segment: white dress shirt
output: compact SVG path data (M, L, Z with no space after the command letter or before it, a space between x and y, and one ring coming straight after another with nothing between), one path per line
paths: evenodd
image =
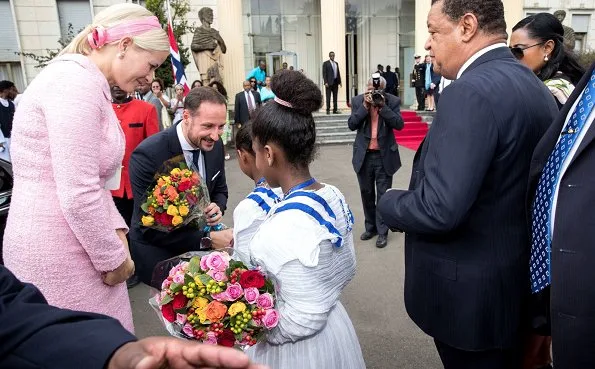
M483 55L487 53L488 52L501 47L509 47L504 43L497 43L484 48L478 51L465 62L459 71L457 75L457 79L460 78L464 71L474 62Z
M551 224L550 231L551 229L550 239L552 239L555 219L556 208L560 185L561 180L573 159L581 143L592 124L595 119L595 110L593 110L588 117L583 127L579 133L572 148L562 163L562 168L555 187L555 191L551 209ZM567 126L573 113L574 113L576 107L580 101L584 92L584 90L578 97L569 111L564 124L562 131L563 132L567 130ZM561 136L558 139L559 142Z
M206 172L204 160L204 157L201 150L198 162L199 168L195 168L193 161L193 151L196 150L186 139L183 134L182 127L182 122L176 126L178 138L181 145L186 162L189 168L194 168L194 170L198 169L201 178L206 179Z
M252 110L256 109L256 106L254 96L251 90L247 90L249 91L243 91L245 92L245 96L247 103L247 105L250 109L250 104L248 104L248 99L251 101L252 105Z

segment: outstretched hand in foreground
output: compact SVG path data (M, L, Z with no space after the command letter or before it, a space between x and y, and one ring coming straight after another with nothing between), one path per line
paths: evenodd
M164 368L175 369L205 369L209 368L232 369L264 369L268 367L253 364L245 354L237 350L221 346L202 344L170 337L151 337L135 342L127 343L114 352L107 369L160 369Z

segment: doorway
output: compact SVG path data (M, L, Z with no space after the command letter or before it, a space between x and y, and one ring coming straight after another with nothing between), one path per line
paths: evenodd
M295 70L299 70L298 58L297 53L290 51L281 50L283 51L268 53L266 54L267 68L267 75L272 76L277 71L281 69L283 62L288 63L288 66L293 66Z

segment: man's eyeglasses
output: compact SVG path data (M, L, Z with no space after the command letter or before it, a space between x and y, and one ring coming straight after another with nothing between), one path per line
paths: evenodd
M535 47L535 46L539 46L544 44L544 42L542 42L536 44L524 47L510 47L510 50L515 57L516 58L519 60L523 59L524 55L524 50Z

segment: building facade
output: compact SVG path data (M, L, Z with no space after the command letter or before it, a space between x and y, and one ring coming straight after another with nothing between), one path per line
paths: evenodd
M377 64L388 65L400 71L403 104L412 104L416 97L408 82L415 52L424 55L424 44L427 37L426 18L432 1L398 0L189 0L192 9L187 16L189 24L200 25L198 10L205 6L212 8L214 13L213 27L219 31L227 45L227 52L223 57L224 68L222 74L226 88L231 95L240 90L246 74L262 60L267 61L267 73L272 74L285 63L297 70L301 70L322 87L322 63L327 59L329 51L334 51L342 76L343 83L339 91L340 107L345 108L350 98L362 92L371 73L375 71ZM91 22L93 16L104 8L121 0L0 0L0 75L0 79L12 79L22 91L39 72L34 61L16 53L20 51L44 55L45 50L59 47L57 40L68 35L70 23L72 32L77 32ZM510 27L528 14L545 11L550 12L560 9L567 10L566 24L576 29L579 47L584 50L595 42L595 30L591 32L591 17L595 12L595 0L551 0L531 1L504 0L507 23ZM186 69L187 79L191 81L199 77L195 64L191 63ZM190 46L192 34L184 35L184 43ZM128 0L142 5L144 0Z
M525 16L537 13L544 12L553 13L558 10L564 10L566 14L563 24L574 29L576 41L575 51L581 52L590 50L595 47L595 22L591 21L595 14L595 0L524 0L524 14Z

